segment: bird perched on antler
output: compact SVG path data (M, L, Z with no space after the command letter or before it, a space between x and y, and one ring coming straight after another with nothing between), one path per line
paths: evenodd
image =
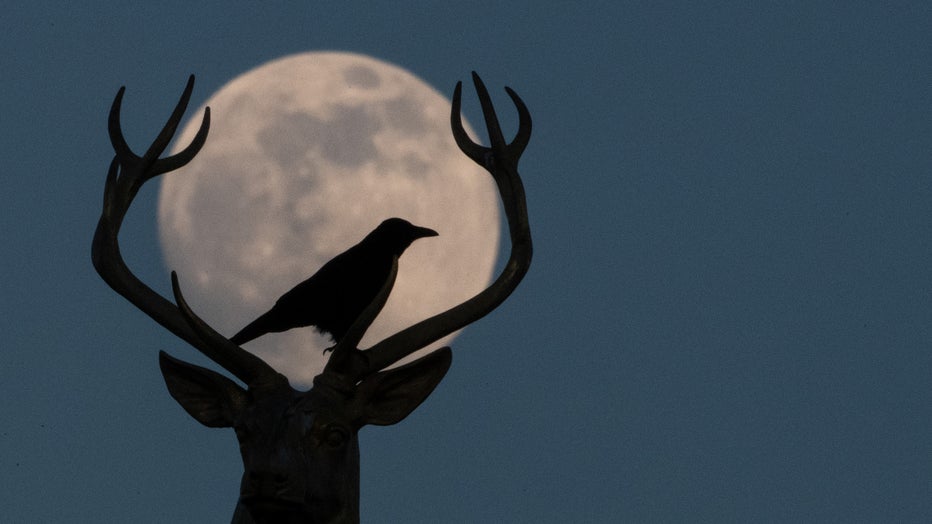
M402 218L391 218L384 221L361 241L325 264L318 272L281 296L272 308L242 329L229 340L240 345L271 332L282 332L297 327L314 326L319 331L330 335L335 342L339 342L359 315L377 295L391 272L394 257L398 257L417 239L439 235L435 230L414 225Z

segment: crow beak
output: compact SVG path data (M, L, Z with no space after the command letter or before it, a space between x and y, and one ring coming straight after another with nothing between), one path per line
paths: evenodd
M420 227L415 226L412 235L414 239L428 237L439 236L439 233L432 229Z

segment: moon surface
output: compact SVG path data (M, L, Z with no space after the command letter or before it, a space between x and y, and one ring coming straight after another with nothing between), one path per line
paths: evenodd
M458 151L449 128L450 101L410 72L374 58L350 53L312 52L275 59L228 82L204 104L211 107L211 126L205 147L186 168L162 176L158 207L160 238L167 267L178 271L182 287L195 312L228 337L272 306L279 296L318 270L326 261L358 242L385 218L396 216L438 231L441 236L417 240L401 257L398 278L388 302L360 345L364 348L418 321L466 300L490 284L501 230L497 194L491 176ZM298 385L309 385L326 361L322 351L333 343L310 327L265 336L244 345ZM202 108L190 118L176 142L176 150L190 143L202 117ZM450 343L452 336L432 346Z

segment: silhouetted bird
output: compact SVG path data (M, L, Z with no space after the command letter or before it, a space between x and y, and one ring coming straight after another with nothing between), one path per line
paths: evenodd
M437 236L437 232L431 229L415 226L401 218L391 218L384 221L361 241L325 264L318 272L281 296L272 308L232 337L231 341L240 345L271 332L282 332L296 327L315 326L319 332L330 334L335 342L339 342L356 319L380 291L391 271L393 255L398 257L418 238Z

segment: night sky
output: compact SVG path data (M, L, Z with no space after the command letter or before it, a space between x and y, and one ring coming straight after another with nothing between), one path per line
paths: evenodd
M106 113L119 86L128 86L122 122L128 140L138 151L146 147L166 119L190 74L198 75L191 111L232 78L267 61L303 51L334 50L366 54L408 69L447 95L475 69L491 90L507 135L516 129L516 116L502 87L514 87L532 111L535 132L521 163L535 243L535 260L523 284L505 304L455 340L453 368L428 401L398 426L362 429L361 517L364 522L932 522L932 9L927 2L784 2L753 8L739 2L508 2L411 3L381 7L351 2L96 2L91 6L35 1L7 7L0 23L0 194L4 195L0 363L0 506L7 522L229 522L243 472L232 430L202 428L169 397L157 365L158 349L201 364L204 358L110 290L90 266L90 247L112 151L106 132ZM144 281L168 295L169 277L158 245L155 184L140 193L120 237L127 262ZM470 85L466 113L473 123L481 121Z

